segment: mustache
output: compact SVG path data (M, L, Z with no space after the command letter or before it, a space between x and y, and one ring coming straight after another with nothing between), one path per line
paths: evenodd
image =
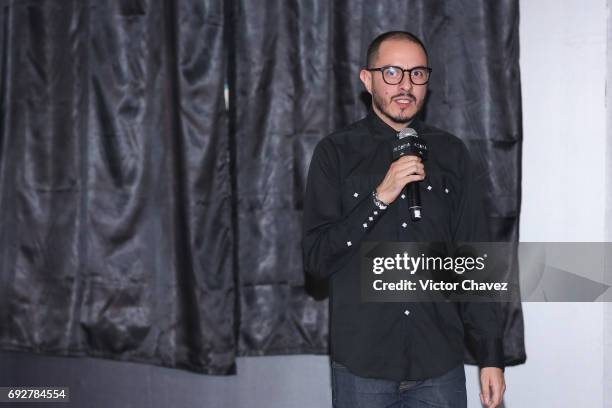
M392 97L392 100L399 99L404 99L408 98L412 100L414 102L416 102L416 97L410 93L401 93Z

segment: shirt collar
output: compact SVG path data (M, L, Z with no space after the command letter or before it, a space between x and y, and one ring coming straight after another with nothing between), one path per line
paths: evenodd
M398 131L397 131L386 123L371 109L370 109L365 119L367 125L372 132L375 138L383 140L387 140L397 138ZM422 127L422 122L418 117L414 117L411 121L406 127L411 127L417 131L417 135L421 131Z

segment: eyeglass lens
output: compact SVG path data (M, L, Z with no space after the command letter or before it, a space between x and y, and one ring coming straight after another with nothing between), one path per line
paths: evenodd
M390 67L385 67L382 72L384 81L391 85L399 84L403 80L404 72L401 68L392 66ZM425 68L415 68L408 71L409 73L411 82L416 85L421 85L427 83L429 76L429 71Z

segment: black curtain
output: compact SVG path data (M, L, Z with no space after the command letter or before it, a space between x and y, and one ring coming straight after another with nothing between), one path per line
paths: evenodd
M0 134L0 347L10 350L26 350L64 355L82 354L181 367L205 373L224 374L233 372L236 349L234 313L236 296L234 271L229 142L223 92L226 67L223 0L179 1L17 0L1 2L2 126Z
M300 245L302 196L310 156L317 142L329 132L363 116L368 106L358 76L369 40L385 30L404 29L418 33L427 44L434 70L425 120L464 139L489 183L487 202L496 240L517 240L520 199L521 110L518 59L518 1L369 1L125 0L0 0L1 120L0 127L0 348L68 355L84 354L158 364L214 374L233 373L235 356L327 352L327 305L324 285L303 276ZM509 364L525 361L520 303L508 306L505 348ZM230 103L226 111L223 96L225 82L229 85Z

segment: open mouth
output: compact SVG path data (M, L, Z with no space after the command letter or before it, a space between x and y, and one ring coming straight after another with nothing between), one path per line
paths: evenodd
M414 102L413 99L409 98L396 98L398 99L394 99L394 103L395 103L401 108L405 108L409 106Z

